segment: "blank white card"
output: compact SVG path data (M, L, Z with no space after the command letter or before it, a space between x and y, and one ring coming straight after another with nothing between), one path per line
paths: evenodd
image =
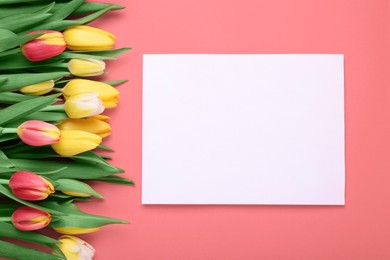
M143 117L142 204L296 204L319 205L344 205L345 170L344 153L344 86L343 55L313 54L266 54L145 54L143 58Z

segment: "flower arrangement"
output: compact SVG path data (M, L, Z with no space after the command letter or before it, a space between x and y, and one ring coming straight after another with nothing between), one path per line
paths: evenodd
M107 31L85 25L110 11L123 9L123 6L105 3L87 2L83 0L1 0L0 5L0 257L12 259L38 259L42 260L59 259L92 259L95 253L95 249L76 235L94 232L104 225L128 223L126 221L108 217L89 214L80 210L74 202L81 201L90 201L93 197L101 199L103 195L94 190L88 183L90 180L132 185L133 181L116 175L125 171L108 163L110 157L102 154L100 150L113 151L101 142L110 134L111 128L108 116L101 113L118 105L119 93L116 86L127 81L123 80L101 82L97 77L105 73L106 69L105 60L112 60L130 48L114 49L115 36ZM35 231L49 228L63 235L58 238L54 238ZM40 245L47 249L40 250L19 245L17 239Z

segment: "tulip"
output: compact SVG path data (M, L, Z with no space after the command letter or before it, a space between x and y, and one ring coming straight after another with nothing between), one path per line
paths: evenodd
M98 93L95 93L83 93L71 96L66 100L64 108L67 115L71 118L82 118L97 115L103 112L105 108L102 101L98 97Z
M108 122L110 118L109 116L101 114L98 115L96 115L88 118L90 118L97 119L101 121Z
M50 81L46 81L39 83L35 84L26 86L21 88L20 91L21 92L25 94L37 96L43 95L47 93L51 92L55 84L54 85L54 80L48 80Z
M76 59L71 59L68 63L68 68L71 74L82 77L97 76L104 74L106 65L104 61L99 60L95 59L78 59L74 58Z
M61 122L57 127L61 130L78 130L85 131L91 133L96 134L103 138L109 135L110 135L111 126L107 123L101 120L100 120L93 118L87 118L85 119L67 119Z
M90 80L82 79L73 79L68 82L63 89L63 94L65 98L68 98L79 93L94 92L99 94L99 98L103 101L104 106L107 108L111 108L116 107L118 102L119 96L119 91L110 85L102 82Z
M40 61L48 59L58 55L62 53L66 48L66 43L62 33L57 31L49 30L42 30L38 31L30 32L30 34L39 33L44 33L44 34L22 45L21 49L24 55L28 60L33 61Z
M84 152L94 149L101 143L102 139L101 137L95 134L89 133L84 131L76 130L62 130L59 142L52 144L52 147L56 153L65 156L72 156Z
M25 206L17 208L12 215L11 219L13 224L17 229L25 231L37 230L47 226L50 222L51 220L51 215L47 212L28 207Z
M58 248L62 251L67 260L92 260L96 251L90 244L83 240L77 237L73 236L65 235L66 236L61 236L59 239L60 244L57 244Z
M31 172L25 171L18 171L12 175L10 179L8 184L14 195L21 199L26 200L32 201L43 200L47 198L51 194L55 192L55 190L52 184L44 178L38 175Z
M69 28L64 31L64 38L66 42L68 49L81 51L84 50L105 50L112 49L115 41L115 36L109 32L96 28L83 25L79 25L81 26L76 26Z
M53 227L54 230L59 233L69 235L76 235L92 233L97 231L101 228L97 227L93 228L87 228L69 227Z
M49 145L55 143L59 140L60 130L56 126L43 121L35 120L26 121L19 126L16 131L20 139L25 143L32 146L38 146Z

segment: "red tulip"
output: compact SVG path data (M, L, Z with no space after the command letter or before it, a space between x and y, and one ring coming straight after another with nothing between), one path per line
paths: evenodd
M55 192L53 185L48 181L42 177L36 174L26 171L21 171L14 173L11 177L9 181L9 186L14 194L19 198L25 200L33 201L46 199L49 195Z
M21 46L22 51L24 55L28 60L33 61L40 61L48 59L58 55L62 53L66 48L66 43L62 33L57 31L51 30L41 30L32 32L28 34L39 33L46 33L28 42Z
M25 143L32 146L40 146L53 144L59 141L60 135L60 130L56 126L43 121L35 120L30 120L21 124L17 129L17 133L21 140Z
M40 229L46 226L50 223L51 219L51 215L47 212L28 207L24 206L15 210L11 218L13 224L17 229L25 231L36 230Z

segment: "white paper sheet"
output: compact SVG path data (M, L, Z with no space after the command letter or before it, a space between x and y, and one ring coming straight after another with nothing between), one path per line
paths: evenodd
M344 145L344 88L343 55L307 54L277 54L273 55L249 54L146 54L143 58L143 147L142 204L290 204L343 205L345 180Z

